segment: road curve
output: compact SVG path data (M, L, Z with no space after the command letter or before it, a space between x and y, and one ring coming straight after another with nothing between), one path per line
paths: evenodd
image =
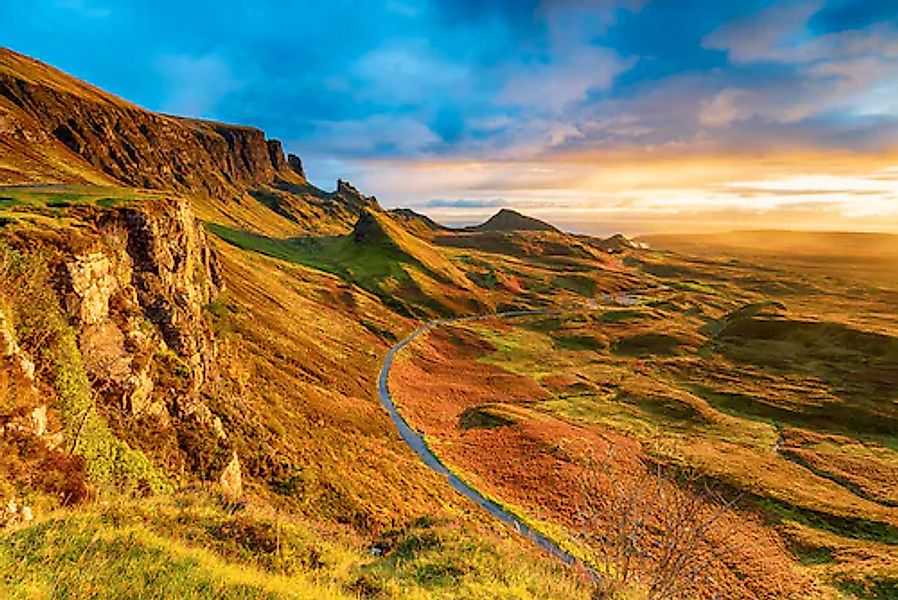
M519 533L529 539L547 553L569 565L575 565L578 561L553 541L528 527L519 517L487 498L483 494L454 475L437 457L429 448L421 435L410 426L398 411L390 395L388 387L389 373L396 353L421 335L438 326L455 323L479 320L490 318L536 315L545 315L570 311L554 310L536 310L534 311L509 311L480 316L430 321L422 326L390 349L384 360L378 381L378 390L381 403L388 412L401 437L429 468L447 479L449 484L457 491L485 510L492 516L511 526Z

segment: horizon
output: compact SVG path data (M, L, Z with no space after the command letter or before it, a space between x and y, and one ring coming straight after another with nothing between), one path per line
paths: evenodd
M663 3L640 0L441 2L437 0L391 0L358 8L348 1L322 7L293 1L275 15L238 2L216 11L204 3L185 8L176 28L165 18L167 3L150 7L100 0L44 0L27 5L0 5L6 45L153 111L259 127L303 158L312 182L329 188L338 177L348 180L389 207L408 207L445 224L463 226L481 221L506 206L579 233L637 235L761 229L898 233L898 4L855 0L753 1L730 7L700 0L675 11ZM339 47L328 44L336 27L351 42ZM88 32L93 43L73 52L75 36Z

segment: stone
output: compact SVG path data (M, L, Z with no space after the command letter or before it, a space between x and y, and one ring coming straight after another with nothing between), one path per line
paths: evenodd
M350 205L357 207L369 207L374 208L379 206L376 198L372 196L366 196L360 192L357 188L347 181L339 179L337 185L336 195L345 202Z
M291 153L292 154L288 154L287 160L290 167L294 172L304 179L306 178L306 176L302 162L300 158L296 155Z
M281 142L275 139L269 139L271 140L266 140L266 142L271 164L275 171L281 171L285 169L289 166L285 158Z
M48 425L47 406L45 405L34 408L30 414L30 422L33 435L40 437L42 437L48 433Z
M27 523L33 520L34 518L32 510L29 506L23 506L21 514L23 522Z
M101 251L78 256L66 264L69 285L73 293L68 299L69 308L76 314L84 325L98 324L105 320L109 312L109 301L118 288L118 283L114 275L110 261Z
M236 451L232 455L232 459L222 472L219 482L222 496L226 502L234 504L239 503L243 496L241 466Z
M128 410L131 414L138 415L148 410L152 403L152 393L154 389L154 383L149 374L148 369L144 369L138 373L131 376L129 381L130 391L127 401Z

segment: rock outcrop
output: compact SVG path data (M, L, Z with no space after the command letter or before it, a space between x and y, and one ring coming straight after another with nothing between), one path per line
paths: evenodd
M300 157L296 155L291 153L287 158L289 166L293 171L295 173L303 179L306 179L306 174L304 170L303 164Z
M366 196L350 183L341 179L337 180L337 188L333 195L350 206L358 208L380 208L377 199L373 196Z
M28 168L0 170L0 183L23 183L50 178L65 182L81 183L104 177L131 187L191 191L224 198L240 194L248 189L272 183L276 177L295 177L285 159L279 142L266 140L263 131L254 128L153 113L75 79L47 65L5 49L0 49L0 147L33 149L27 161ZM78 167L60 171L52 152L65 154L55 157ZM46 156L35 148L40 145L52 155Z
M75 321L86 369L108 400L117 402L132 415L150 414L162 417L195 412L198 403L197 392L210 375L216 355L215 340L203 316L204 307L213 299L220 286L217 263L208 244L204 230L185 201L167 200L151 207L131 207L104 211L97 219L98 238L88 249L65 258L58 268L57 286L68 312ZM162 370L179 375L159 389L158 380Z
M266 142L269 154L269 159L275 171L282 171L288 169L289 165L285 157L282 145L279 140L271 139Z
M240 502L243 498L243 492L241 466L239 459L236 452L234 452L230 461L227 466L223 470L219 479L220 490L223 498L228 504L235 504Z

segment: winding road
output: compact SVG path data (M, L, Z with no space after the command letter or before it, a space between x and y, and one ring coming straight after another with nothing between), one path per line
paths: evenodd
M578 561L555 542L530 528L516 515L492 501L479 491L460 479L447 468L429 448L422 436L409 425L399 412L390 395L388 386L389 374L395 355L412 341L436 327L449 324L496 318L558 314L572 311L568 310L535 310L533 311L509 311L479 316L431 321L417 329L410 335L390 349L385 358L378 380L378 390L381 403L388 412L401 437L429 468L447 479L450 485L457 491L485 510L492 516L511 526L518 532L531 540L546 552L567 564L573 565Z

